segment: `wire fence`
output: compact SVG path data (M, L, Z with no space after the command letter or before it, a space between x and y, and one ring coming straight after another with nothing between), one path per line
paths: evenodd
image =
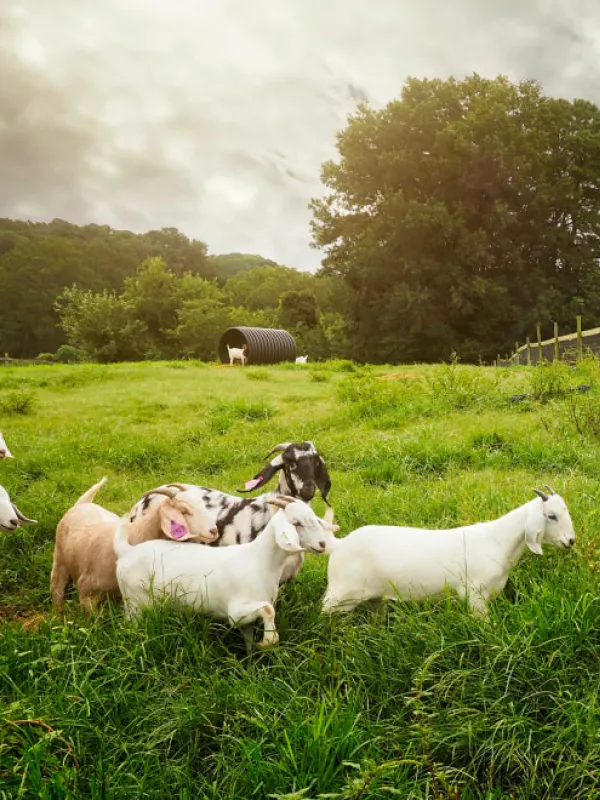
M554 323L554 336L549 339L541 340L541 326L537 324L536 339L532 342L528 336L524 345L515 344L515 350L508 358L502 359L499 355L495 363L498 366L525 365L534 366L545 361L563 360L568 361L575 361L583 356L584 352L591 353L600 358L600 327L594 328L582 331L581 316L577 316L576 321L576 332L560 336L558 332L558 325Z

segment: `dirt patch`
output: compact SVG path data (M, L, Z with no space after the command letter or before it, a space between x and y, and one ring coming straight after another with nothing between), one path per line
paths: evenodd
M22 610L14 607L0 606L0 622L20 623L25 630L35 630L50 617L50 613L45 613L33 610Z
M393 380L398 379L402 380L407 379L421 379L425 377L419 374L399 373L389 373L378 377L379 379L386 380Z

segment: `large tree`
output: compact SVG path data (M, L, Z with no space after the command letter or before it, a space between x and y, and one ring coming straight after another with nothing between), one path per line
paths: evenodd
M502 76L490 81L474 75L462 81L409 79L400 98L378 111L362 105L337 140L340 160L324 164L321 178L329 191L324 198L312 201L314 246L324 249L323 273L342 278L350 289L353 350L356 357L372 361L434 360L456 351L467 360L490 357L531 333L536 322L555 321L572 328L574 315L583 312L591 322L600 301L598 258L600 254L600 110L587 101L545 98L536 82L512 83Z

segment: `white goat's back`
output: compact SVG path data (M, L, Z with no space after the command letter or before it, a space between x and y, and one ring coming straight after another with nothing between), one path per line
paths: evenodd
M365 526L354 531L338 542L329 562L328 574L329 578L328 593L340 597L365 591L365 597L392 597L399 596L416 600L442 592L446 582L459 583L464 580L464 553L462 547L457 546L457 539L446 530L433 530L389 526ZM481 526L476 525L470 530L465 529L465 543L474 544Z

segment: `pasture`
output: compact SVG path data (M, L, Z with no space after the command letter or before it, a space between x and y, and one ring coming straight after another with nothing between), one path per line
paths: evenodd
M507 369L460 366L356 367L347 362L269 367L217 367L194 362L0 368L0 427L15 458L0 463L0 479L22 511L40 524L0 535L0 798L279 798L357 800L392 798L600 798L600 610L597 567L600 496L600 376L597 362L588 358L572 369L564 365ZM343 534L367 522L446 527L497 517L533 498L530 487L548 482L567 499L578 539L573 553L546 548L543 559L526 553L511 578L511 589L492 604L489 623L473 619L461 603L450 597L435 604L362 607L345 617L329 619L318 613L325 588L326 557L309 555L298 579L283 588L276 607L280 646L247 659L241 633L214 621L163 607L146 614L139 625L125 622L117 605L89 620L80 614L73 594L63 621L50 613L49 580L55 526L63 513L83 491L106 474L110 480L96 500L123 514L144 491L167 480L189 481L233 492L258 471L267 452L279 442L314 440L333 477L330 498ZM582 383L591 387L586 394L568 391ZM320 514L326 508L319 497L313 505Z

